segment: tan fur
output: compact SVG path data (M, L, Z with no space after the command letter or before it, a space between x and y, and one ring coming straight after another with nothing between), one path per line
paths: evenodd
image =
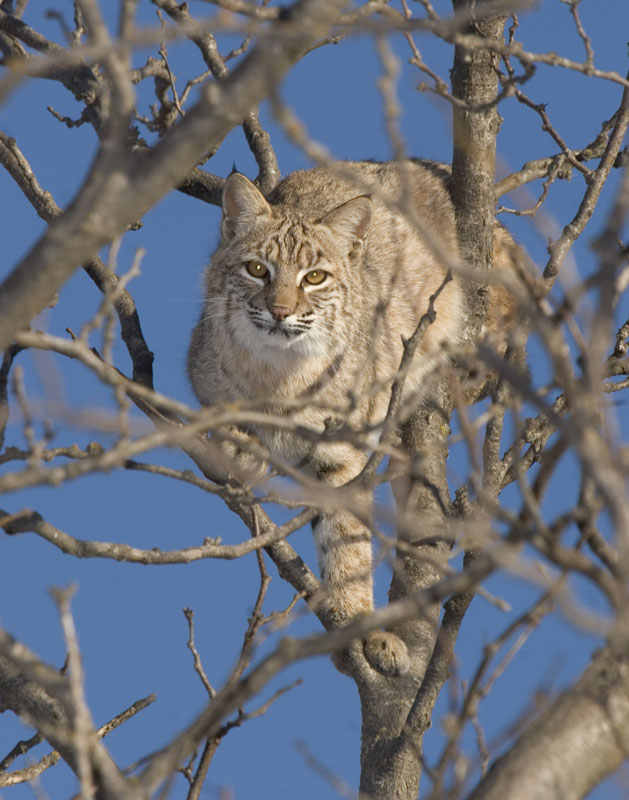
M296 424L321 433L332 415L357 430L376 430L386 413L392 380L400 364L403 337L410 337L447 270L409 221L378 198L324 167L292 173L278 185L267 201L249 180L235 173L227 181L223 198L222 238L206 272L203 313L192 335L187 366L194 391L202 404L240 400L259 401L268 412L286 414L286 401L303 400L303 406L292 415ZM372 608L370 532L348 511L323 514L314 528L327 605L340 623ZM321 442L313 449L310 441L294 433L259 427L256 435L275 454L294 463L307 458L311 472L333 486L343 485L357 475L365 464L366 454L346 443ZM447 284L435 303L436 317L419 346L405 389L420 398L447 348L456 344L464 319L463 294L456 279ZM435 170L411 160L402 166L410 182L414 211L451 258L458 259L454 211L444 183ZM355 162L342 165L395 202L403 201L403 180L398 163ZM372 635L365 646L370 663L385 674L397 674L409 668L404 644L390 633ZM309 285L303 275L312 270L323 270L328 276L321 285ZM246 264L260 264L269 271L266 280L248 275Z

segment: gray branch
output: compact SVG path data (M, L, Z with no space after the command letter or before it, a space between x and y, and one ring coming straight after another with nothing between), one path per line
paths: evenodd
M604 778L618 768L629 752L629 662L625 651L616 653L610 648L600 651L575 685L560 695L539 718L535 719L512 748L493 765L488 774L473 791L467 800L581 800Z
M81 262L94 258L98 250L136 221L168 191L180 183L208 149L218 142L250 112L251 108L266 96L308 45L326 33L344 6L344 0L301 0L280 20L276 21L251 52L223 82L206 86L198 103L151 151L135 155L122 153L119 148L101 149L81 190L65 213L53 221L50 227L0 286L0 349L5 349L15 332L44 308Z

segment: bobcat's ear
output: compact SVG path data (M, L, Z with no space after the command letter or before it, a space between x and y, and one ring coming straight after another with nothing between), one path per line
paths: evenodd
M348 240L351 247L356 243L364 244L370 230L373 218L373 205L371 199L367 196L358 196L327 213L320 221Z
M223 216L221 226L223 238L228 239L237 233L251 226L260 215L271 215L271 207L255 185L240 173L232 173L227 179L223 190L222 201Z

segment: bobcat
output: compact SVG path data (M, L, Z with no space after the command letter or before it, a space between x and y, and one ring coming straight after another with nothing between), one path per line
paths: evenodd
M341 486L360 473L368 454L349 443L323 439L317 443L294 432L298 426L322 433L332 416L340 417L352 430L377 432L386 414L393 379L399 367L403 345L427 310L430 296L441 286L447 271L412 223L379 199L383 195L398 203L409 194L413 209L450 259L459 259L453 206L437 166L409 160L401 163L346 162L341 168L375 189L373 198L333 168L320 167L288 175L267 198L245 176L233 172L224 186L221 239L206 272L203 311L193 333L188 355L188 370L194 392L201 403L263 401L264 410L281 415L291 414L293 429L258 426L254 432L270 452L302 467L331 486ZM314 521L313 528L326 604L339 624L373 608L370 531L348 510L325 511ZM405 393L419 402L447 348L456 345L465 318L463 292L456 279L444 285L435 303L436 317L421 341L405 384ZM405 644L393 633L377 631L365 637L364 650L370 665L385 675L403 674L410 666ZM369 504L366 492L356 502Z

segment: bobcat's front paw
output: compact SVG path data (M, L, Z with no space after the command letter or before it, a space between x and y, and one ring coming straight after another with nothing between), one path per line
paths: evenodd
M394 677L405 674L410 669L410 659L407 648L403 641L393 633L375 630L367 634L363 644L365 656L370 665L378 672L388 677Z

